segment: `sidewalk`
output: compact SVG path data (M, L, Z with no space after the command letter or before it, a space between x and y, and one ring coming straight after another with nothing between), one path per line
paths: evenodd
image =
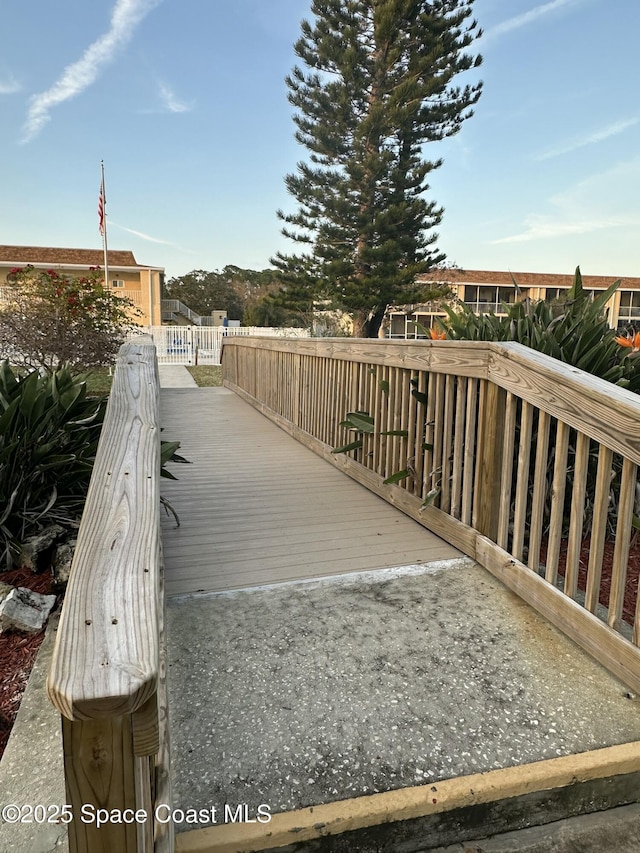
M160 388L193 388L198 386L185 366L181 365L159 364L158 367L160 383Z
M0 808L10 804L34 806L40 804L48 807L66 803L60 717L48 699L45 689L45 684L54 645L58 620L57 614L50 621L33 669L6 749L0 763ZM56 823L36 822L17 824L4 823L0 819L0 851L8 853L66 853L68 849L66 825Z
M585 768L602 759L597 751L620 745L622 754L632 754L640 737L640 715L622 685L473 562L463 559L213 594L169 597L167 615L169 690L174 806L185 810L244 803L252 813L266 803L274 814L262 847L234 847L243 850L286 846L308 817L318 827L347 823L352 812L369 809L362 823L345 836L316 837L294 849L317 853L399 853L455 844L448 853L502 850L497 839L472 845L468 840L545 821L560 821L583 810L633 802L638 798L638 775L601 772L583 782ZM609 816L603 832L612 845L586 846L596 819L573 823L558 836L558 826L506 838L507 850L636 851L637 809L625 829ZM427 785L441 804L452 802L466 783L479 804L465 811L466 800L405 821L411 805ZM180 851L195 851L205 839L192 826L177 825ZM229 826L209 828L210 851L230 850ZM554 784L564 758L572 756L572 784ZM577 841L573 847L554 847L569 832ZM535 781L548 772L549 786Z

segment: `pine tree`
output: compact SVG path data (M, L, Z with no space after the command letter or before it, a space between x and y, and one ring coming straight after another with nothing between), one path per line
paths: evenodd
M282 233L308 248L299 255L278 254L272 261L291 284L304 283L315 299L353 314L355 336L376 337L388 305L417 301L421 295L414 278L443 261L445 256L436 249L434 228L441 221L443 209L425 197L428 173L440 166L443 160L425 160L422 145L456 134L480 96L481 84L454 86L455 76L479 65L482 59L464 51L480 33L470 16L473 0L312 0L313 23L303 20L295 51L307 70L296 66L286 79L290 102L295 108L296 139L308 149L310 163L301 162L284 182L300 206L294 214L277 213L286 224Z

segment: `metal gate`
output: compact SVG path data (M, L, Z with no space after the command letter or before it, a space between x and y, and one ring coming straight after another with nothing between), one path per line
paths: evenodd
M156 347L158 364L194 365L198 364L219 365L223 338L228 335L251 335L275 337L310 337L309 330L299 328L251 327L220 327L188 325L145 326L138 331L151 335Z

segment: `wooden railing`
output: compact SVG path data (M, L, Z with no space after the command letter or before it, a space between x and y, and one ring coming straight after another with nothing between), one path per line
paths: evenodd
M71 853L172 851L173 847L172 825L154 821L156 803L169 803L162 569L159 523L160 433L158 411L158 379L155 349L150 338L144 336L124 345L119 352L111 392L80 528L47 685L49 697L62 717L65 781L73 818L68 824ZM129 819L118 823L118 816Z
M624 608L640 449L640 397L520 345L447 341L423 343L334 339L299 340L226 339L222 357L224 383L305 444L480 563L568 635L636 692L640 690L640 623L636 579L632 585L633 609ZM362 447L342 455L331 451L359 437L339 425L349 412L365 412L373 421L373 431L361 431ZM587 565L580 563L585 530L591 531ZM402 482L385 484L385 480L407 470ZM602 556L613 541L613 553L608 565Z

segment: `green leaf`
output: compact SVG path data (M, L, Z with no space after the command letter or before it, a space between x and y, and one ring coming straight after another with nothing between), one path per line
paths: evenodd
M10 425L19 406L20 402L19 398L15 398L8 406L4 412L0 416L0 436L4 436L8 433Z
M425 498L421 508L424 508L433 504L440 492L440 488L438 487L430 490L427 494Z
M55 504L58 496L58 494L55 484L52 489L46 505L36 516L33 520L36 521L40 518L46 515Z
M49 456L46 461L38 465L38 471L52 470L56 468L66 468L79 461L77 455L73 454L69 454L65 455L61 455Z
M379 379L378 384L381 390L384 394L388 394L389 392L389 382L386 380L380 380Z
M395 430L383 431L379 433L379 435L392 436L398 436L408 438L408 430L403 429L401 430Z
M10 515L17 496L19 491L19 485L12 493L2 514L0 517L0 525L4 524L4 523Z
M160 456L161 466L163 466L170 460L173 455L180 447L180 441L175 441L171 442L167 441L161 441L161 447Z
M335 448L331 452L335 454L343 453L362 448L363 444L363 439L359 439L355 441L341 447Z
M374 419L369 414L358 412L349 412L346 419L351 424L351 428L355 429L364 433L370 434L374 434Z
M404 469L398 472L397 472L389 477L383 481L383 484L394 484L399 482L405 479L410 476L408 469Z

